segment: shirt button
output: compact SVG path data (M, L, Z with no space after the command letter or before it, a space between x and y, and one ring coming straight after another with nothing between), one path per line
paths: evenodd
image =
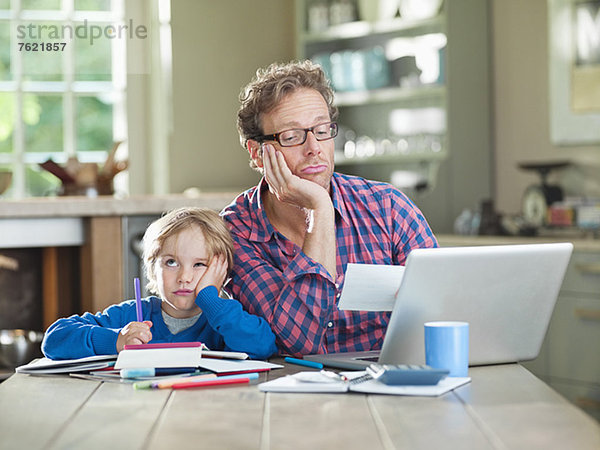
M333 322L331 321L329 322L328 322L327 326L330 328L334 327L333 326Z

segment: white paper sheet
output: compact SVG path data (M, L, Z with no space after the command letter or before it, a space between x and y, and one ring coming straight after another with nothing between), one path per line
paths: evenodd
M348 383L338 382L306 382L302 381L297 377L293 375L289 375L259 384L258 387L261 392L277 392L300 393L315 393L319 392L326 393L342 393L348 391ZM319 372L310 372L314 374Z
M223 359L203 358L201 362L199 362L198 367L218 373L239 372L248 372L258 370L281 368L284 366L283 365L271 363L265 361L255 360L231 360Z
M101 355L77 359L65 360L51 360L47 358L42 358L25 365L16 368L16 372L20 373L41 374L55 374L100 369L108 366L110 362L115 361L118 355Z
M370 380L354 385L350 385L350 390L354 392L377 394L399 395L410 396L438 396L455 389L471 381L471 377L446 377L441 380L435 385L387 385L376 380ZM350 378L357 375L351 375L346 372L342 372Z
M396 296L401 283L405 267L392 265L359 264L349 263L346 268L345 279L338 306L339 310L382 311L391 311L394 305Z

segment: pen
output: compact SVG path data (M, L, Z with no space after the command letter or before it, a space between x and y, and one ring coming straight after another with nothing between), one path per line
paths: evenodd
M317 362L309 361L301 359L291 357L287 357L283 360L286 362L294 364L313 368L322 369L324 368L323 364Z
M136 303L136 309L137 321L142 323L143 319L141 300L141 297L140 282L139 278L135 277L134 280L134 284Z

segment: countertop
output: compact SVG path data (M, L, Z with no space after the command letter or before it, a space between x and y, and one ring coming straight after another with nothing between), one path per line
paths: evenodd
M457 246L503 245L516 244L533 244L540 243L569 242L573 243L575 251L596 252L600 251L600 239L595 239L591 237L586 237L582 235L559 235L558 233L554 235L529 237L517 236L489 236L440 234L436 235L439 245L444 247Z
M218 211L230 203L241 192L208 192L193 196L188 196L181 194L131 196L124 198L119 198L108 196L101 196L93 198L81 196L28 198L19 200L0 200L0 220L9 221L15 221L20 219L61 218L76 218L102 216L127 216L160 214L171 209L186 206L207 207ZM472 236L445 234L436 234L441 246L493 245L512 244L524 244L548 242L572 242L577 251L600 251L600 239L587 238L582 234L538 236L534 237L508 236ZM14 226L21 226L21 221Z
M55 217L81 217L135 215L159 214L171 209L187 206L207 207L216 210L220 210L234 199L241 192L215 192L213 193L202 193L197 196L188 196L180 194L132 196L124 198L118 198L110 196L100 196L93 198L81 196L59 197L42 197L0 201L0 219Z
M188 196L179 194L165 195L148 195L119 198L108 196L100 196L93 198L82 196L30 198L18 200L0 200L0 220L2 227L0 238L0 248L15 248L81 246L86 242L85 223L88 219L98 219L104 217L118 218L124 216L142 216L147 215L158 216L169 210L186 206L206 207L218 211L233 201L239 192L217 192Z

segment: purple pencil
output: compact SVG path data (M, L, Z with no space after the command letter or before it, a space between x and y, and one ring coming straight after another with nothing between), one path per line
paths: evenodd
M141 297L140 280L136 277L134 280L135 295L136 301L136 309L137 321L142 323L143 319L142 310Z

